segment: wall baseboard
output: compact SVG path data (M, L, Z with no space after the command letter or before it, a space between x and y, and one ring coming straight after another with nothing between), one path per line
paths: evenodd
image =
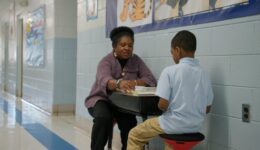
M57 115L61 113L66 113L75 114L75 104L54 104L52 108L52 113L53 115Z

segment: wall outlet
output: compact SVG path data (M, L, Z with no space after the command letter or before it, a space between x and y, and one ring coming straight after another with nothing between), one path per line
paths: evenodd
M242 121L245 122L250 122L250 105L248 104L242 104Z

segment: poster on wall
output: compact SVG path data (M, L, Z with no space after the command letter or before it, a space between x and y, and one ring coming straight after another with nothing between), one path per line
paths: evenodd
M133 1L129 0L119 0L117 3L117 25L120 26L126 26L133 27L148 24L152 23L153 4L153 0L146 1L142 0L139 4L138 1L139 0L135 1L138 3L134 4Z
M45 32L45 7L43 6L28 14L26 18L25 27L26 38L25 59L25 63L29 66L37 67L42 66L44 65L45 37L44 30Z
M106 16L106 35L108 36L110 31L115 27L125 25L133 28L136 33L141 32L160 30L175 27L200 24L204 23L213 22L236 18L260 14L260 0L111 0L110 3L107 3Z
M87 17L87 21L91 20L95 20L98 16L98 0L86 0L86 4L87 8L86 9L87 13L86 11Z

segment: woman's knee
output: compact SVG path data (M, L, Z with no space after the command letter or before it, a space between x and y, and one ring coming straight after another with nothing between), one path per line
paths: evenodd
M98 116L100 117L95 117L94 120L95 125L96 124L100 124L104 126L107 126L110 121L112 124L112 116Z

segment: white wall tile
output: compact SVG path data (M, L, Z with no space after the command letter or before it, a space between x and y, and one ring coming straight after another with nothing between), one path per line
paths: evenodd
M29 4L27 8L29 10L27 11L32 11L40 7L41 6L45 5L45 0L28 0L28 4ZM48 5L52 5L54 4L48 3Z
M254 92L252 92L253 96L251 107L251 113L252 121L255 121L260 122L260 108L259 110L260 102L260 88L255 89L251 90Z
M196 56L199 55L209 55L211 51L211 46L210 39L211 41L210 35L211 29L209 28L205 28L201 29L196 29L191 31L195 34L197 41L197 43Z
M249 123L245 123L243 122L239 119L233 118L235 119L230 118L232 119L229 119L230 125L230 146L238 150L254 150L258 149L259 145L259 140L254 139L257 138L259 139L260 132L259 128L260 126L259 124Z
M254 87L260 87L260 71L259 67L260 63L260 55L239 55L235 56L232 56L230 62L230 83L233 85L239 86Z
M227 86L214 86L213 91L214 89L214 99L213 104L212 113L221 115L226 116L234 117L239 118L241 119L242 113L242 104L251 104L252 106L252 101L253 97L252 93L252 89L243 87Z
M254 35L254 24L250 22L248 23L244 23L227 25L225 26L213 27L211 32L210 43L212 51L212 54L219 55L244 54L248 54L252 53L254 54L255 52L252 46L253 44L252 35Z
M76 115L81 116L83 116L85 118L92 119L92 118L89 114L87 108L85 106L85 102L84 104L85 99L88 95L89 94L89 90L88 90L84 88L76 88L78 89L77 92L76 109L77 107L76 111Z
M202 141L197 145L192 148L192 150L207 150L208 144L208 143L205 139Z
M154 41L149 42L151 43L153 42L155 44L153 48L149 51L152 51L153 55L152 56L156 58L157 57L171 57L171 52L170 54L171 46L171 41L173 37L176 34L174 33L165 33L167 34L153 35L155 36L151 38L154 38ZM144 56L146 56L145 54Z
M55 0L45 0L46 5L50 5L54 3Z
M259 127L260 129L260 125L259 122L252 122L251 125L250 129L252 130L250 131L251 135L248 136L250 137L245 140L247 140L251 143L250 144L248 148L248 149L253 150L258 149L259 147L260 132ZM242 128L242 134L244 134L244 130ZM246 134L248 134L247 132Z
M152 54L157 50L154 50L155 42L155 41L154 37L150 36L149 37L145 36L141 36L143 37L137 37L135 38L134 49L134 53L138 53L140 56L141 57L145 56L147 57L151 57L155 56Z
M106 27L99 27L101 28L92 29L92 34L93 32L92 37L92 38L96 40L94 41L93 42L100 45L105 45L105 43L102 43L106 41L105 28Z
M169 64L169 59L166 58L168 57L162 57L158 58L144 58L144 61L148 67L149 67L156 79L159 79L161 73L163 69L167 66L171 65L173 64Z
M227 56L199 56L197 57L200 61L201 66L203 67L205 71L207 71L210 76L212 84L217 84L228 85L230 81L230 58Z
M206 137L207 137L208 141L211 141L218 144L223 145L229 145L230 137L230 125L229 118L225 116L213 115L211 115L207 121L209 122L207 124L209 125Z
M53 39L54 37L55 32L54 23L54 5L52 4L48 4L47 6L46 4L45 11L46 9L45 14L46 14L45 23L45 35L46 39Z
M75 38L77 33L76 32L76 27L72 28L74 27L59 27L55 28L55 37L71 38Z
M56 0L55 3L55 15L54 13L55 19L55 36L58 37L75 38L77 34L77 16L77 3L76 1L66 0Z
M213 143L209 142L208 146L208 150L237 150L230 147L223 145L222 145L215 143L211 142Z
M258 21L254 23L254 32L252 36L254 38L250 39L253 41L253 45L252 45L255 52L255 53L259 54L260 52L259 48L260 50L260 21Z

